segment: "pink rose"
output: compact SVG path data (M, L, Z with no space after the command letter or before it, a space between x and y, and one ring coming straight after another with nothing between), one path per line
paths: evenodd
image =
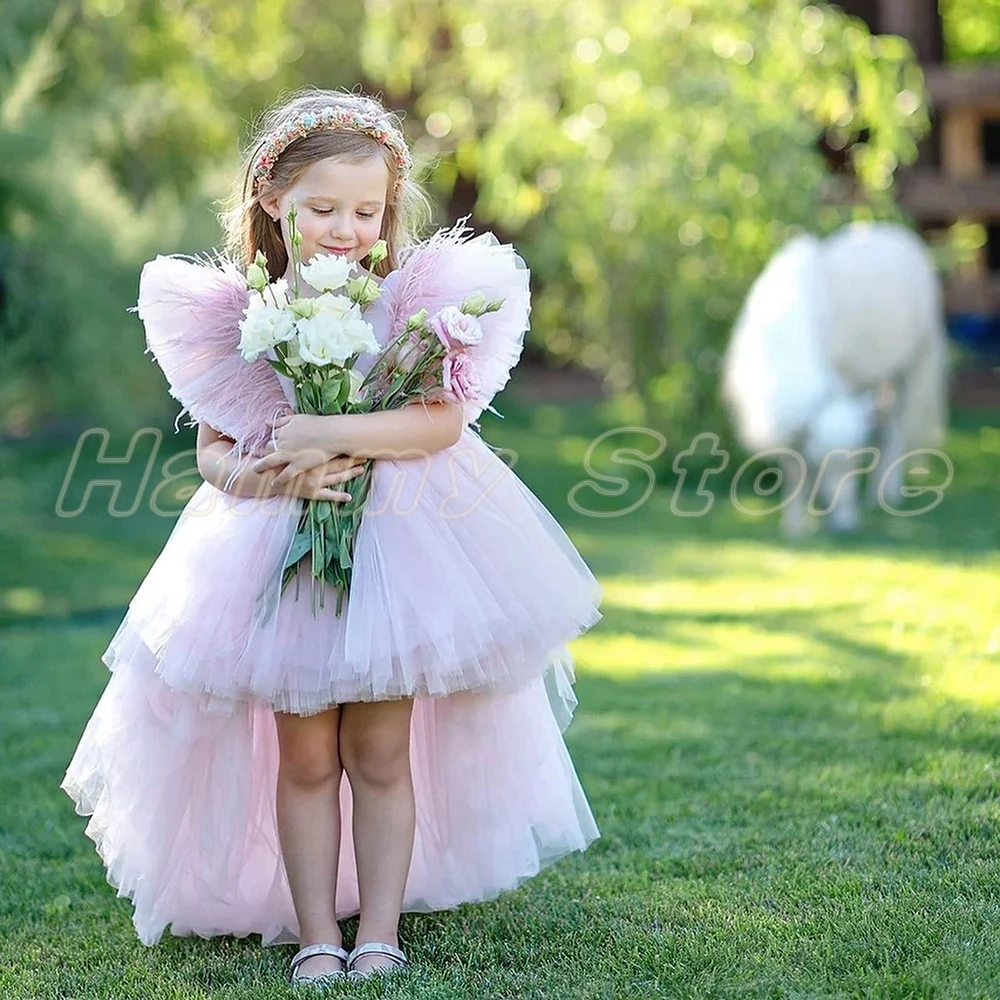
M427 322L427 326L438 338L446 349L476 345L482 340L482 329L476 316L464 313L456 306L446 306L433 315Z
M443 386L446 392L450 393L456 401L464 403L473 401L478 398L482 389L481 384L474 360L467 354L463 352L454 352L446 355L443 360Z

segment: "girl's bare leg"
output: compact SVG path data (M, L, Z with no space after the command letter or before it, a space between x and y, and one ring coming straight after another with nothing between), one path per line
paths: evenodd
M398 947L398 923L412 854L415 828L415 807L409 753L412 698L372 703L351 703L343 705L340 732L340 754L351 785L353 797L353 829L360 897L360 913L356 945L378 940ZM355 968L363 972L378 966L392 966L392 961L384 956L370 955L361 957Z
M305 717L275 712L280 752L276 802L278 832L284 864L300 929L300 947L320 942L342 946L342 935L334 913L341 824L339 792L343 771L339 753L340 706L319 714ZM299 968L304 976L312 976L344 969L344 963L336 957L320 955L306 960Z

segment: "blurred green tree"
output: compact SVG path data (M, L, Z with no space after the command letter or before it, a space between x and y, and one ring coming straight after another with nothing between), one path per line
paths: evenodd
M847 151L868 216L895 216L891 190L895 168L915 156L917 139L927 127L922 75L904 39L871 36L863 23L832 7L793 0L514 0L371 0L363 56L367 73L384 81L388 93L417 92L416 106L439 158L435 176L442 185L473 177L479 189L477 215L518 233L535 278L534 328L556 358L573 359L604 373L613 388L632 395L635 415L681 442L700 430L723 427L715 389L721 352L748 285L766 260L798 227L827 232L860 210L829 198L831 174L817 145L818 136Z
M947 61L966 63L1000 58L1000 0L940 0L939 5L943 21Z
M0 410L9 428L31 428L54 413L78 409L107 422L150 419L173 408L156 369L141 352L141 327L124 309L135 301L136 265L152 253L206 248L218 240L213 211L230 181L245 123L283 91L308 83L386 91L387 103L417 112L407 131L420 156L436 159L432 180L437 192L478 192L478 217L519 239L535 275L534 329L552 355L602 371L613 388L632 394L643 417L678 434L711 421L719 354L744 291L764 260L798 225L829 230L852 210L823 203L829 176L815 142L820 132L849 153L874 214L892 214L891 177L926 124L921 78L903 41L877 37L833 9L792 0L530 0L379 0L324 9L316 0L276 0L262 8L221 0L6 0L0 47L0 262L4 295L0 313ZM115 392L107 392L109 357L114 357Z
M0 50L0 433L27 434L61 415L77 414L121 429L176 412L156 367L144 353L141 324L125 310L135 302L138 263L157 252L205 250L219 241L214 214L233 177L246 124L282 92L312 82L330 86L355 86L359 81L356 40L365 11L359 3L329 10L312 0L277 0L257 6L226 0L5 0Z

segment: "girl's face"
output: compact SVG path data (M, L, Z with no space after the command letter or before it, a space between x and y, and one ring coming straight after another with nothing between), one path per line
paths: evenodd
M331 158L316 161L305 169L294 186L279 197L268 195L261 198L261 206L274 219L280 219L283 239L291 261L291 248L287 215L293 201L296 207L296 225L302 236L300 254L304 264L315 254L342 254L354 261L361 261L379 238L387 195L389 172L384 160L377 156L360 163Z

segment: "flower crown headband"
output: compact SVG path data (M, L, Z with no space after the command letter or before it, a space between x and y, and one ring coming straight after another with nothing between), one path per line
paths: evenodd
M255 196L270 178L274 165L281 154L292 142L313 132L325 129L344 129L361 132L370 135L388 148L393 154L398 170L394 191L399 187L412 168L412 161L404 138L398 130L385 124L381 114L373 111L368 112L330 106L326 106L318 110L298 114L278 130L268 136L254 165L253 174L253 192Z

